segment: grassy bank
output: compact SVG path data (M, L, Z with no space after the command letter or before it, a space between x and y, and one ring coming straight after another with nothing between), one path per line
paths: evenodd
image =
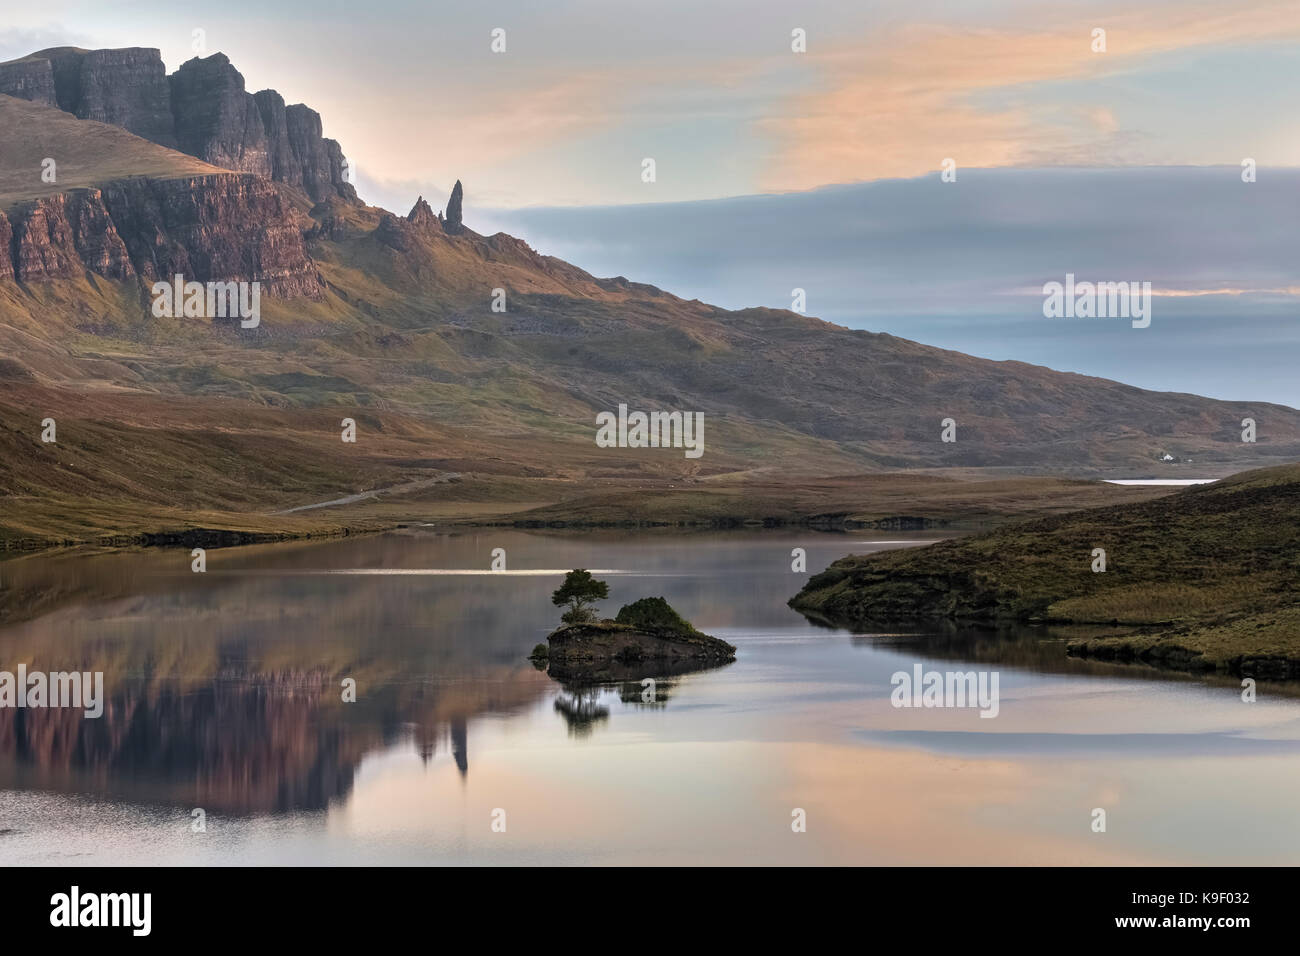
M443 471L431 466L403 469L386 460L374 461L368 481L331 471L332 459L303 456L290 488L272 488L277 477L251 454L212 462L167 457L154 448L152 476L142 475L138 483L116 483L84 473L84 459L69 458L72 467L40 470L47 482L0 498L0 551L92 544L101 546L158 545L214 546L380 531L408 524L579 529L613 527L664 528L799 527L853 530L858 528L980 530L1030 515L1057 514L1100 503L1144 501L1170 492L1168 488L1130 487L1054 478L960 479L931 474L874 474L779 482L740 474L684 484L662 480L522 477L506 474ZM192 475L203 470L202 497L169 486L169 468ZM168 498L193 501L188 508L168 503Z
M790 604L831 620L852 621L906 617L937 617L974 621L1106 625L1109 632L1071 643L1069 653L1102 659L1272 677L1296 677L1300 669L1300 533L1300 466L1290 465L1247 472L1211 485L1193 487L1150 501L1087 510L1008 525L986 533L923 548L844 558L811 579ZM1099 571L1098 548L1105 552L1105 572Z

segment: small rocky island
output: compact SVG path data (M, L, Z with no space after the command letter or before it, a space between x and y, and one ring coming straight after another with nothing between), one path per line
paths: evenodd
M614 619L598 620L590 605L608 596L608 584L595 579L587 570L578 569L568 572L563 584L551 595L554 605L567 607L560 627L547 636L547 644L538 644L532 653L533 660L568 666L606 663L631 664L650 662L660 665L687 664L703 668L734 661L736 646L696 630L661 597L643 598L621 608Z

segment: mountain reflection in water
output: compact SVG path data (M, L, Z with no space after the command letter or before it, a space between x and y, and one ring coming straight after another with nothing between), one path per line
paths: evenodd
M844 554L925 541L927 537L799 532L548 534L494 530L453 534L415 532L209 551L207 574L191 573L189 550L39 554L0 561L0 670L104 671L104 716L85 720L80 710L0 708L0 863L649 863L1293 863L1300 858L1300 705L1293 687L1262 683L1258 703L1242 704L1238 682L1069 659L1061 633L1029 629L993 633L912 621L827 628L785 606L808 575L790 570L791 547L807 548L809 574ZM580 671L536 668L526 657L559 618L549 596L572 567L613 569L604 615L639 597L663 596L693 624L738 646L736 662L703 672L668 673L615 664ZM919 663L1000 671L1001 707L995 721L971 711L891 708L891 675ZM1109 806L1117 839L1101 838L1087 827L1092 807ZM506 549L510 571L546 573L487 574L495 547ZM808 810L809 831L791 839L791 807ZM509 833L489 829L491 813L509 812ZM193 809L207 813L207 833L190 831ZM344 680L355 680L356 702L344 702Z
M469 773L468 723L477 716L515 713L550 695L571 728L590 722L601 708L582 704L609 682L632 677L594 672L565 674L566 689L524 660L558 615L548 598L564 572L549 561L527 568L533 554L551 559L557 550L547 538L505 533L484 535L393 535L329 543L262 546L209 552L207 574L191 573L188 550L119 554L34 556L5 562L0 580L0 669L104 671L108 693L103 716L95 721L69 710L0 708L0 783L202 807L232 813L320 810L349 793L357 766L366 754L408 739L424 761L449 751L461 775ZM519 569L504 574L487 571L490 549L505 540ZM343 702L343 678L356 680L356 702ZM672 559L658 571L672 573Z

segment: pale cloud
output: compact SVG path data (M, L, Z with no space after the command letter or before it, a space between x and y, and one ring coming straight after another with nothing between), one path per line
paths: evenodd
M80 31L61 26L39 26L30 28L8 27L0 30L0 62L24 57L38 50L70 45L84 46L91 44L91 39Z
M572 73L566 76L542 78L529 85L468 87L428 108L433 115L427 121L413 122L407 109L395 109L387 93L376 93L371 101L360 103L334 123L347 148L373 180L400 182L427 180L449 182L476 174L481 181L494 179L488 172L496 167L515 164L606 119L613 109L613 87L591 76ZM508 191L479 197L487 203L519 198Z
M1089 111L1089 117L1096 129L1100 132L1108 134L1113 133L1119 128L1119 124L1112 110L1106 107L1097 107Z
M1090 16L1034 29L1007 27L968 29L912 24L843 45L815 64L822 72L821 88L792 97L779 112L759 122L775 147L761 186L768 191L801 190L829 183L915 176L938 168L945 157L953 157L960 168L1030 164L1122 162L1127 158L1098 148L1124 142L1122 128L1111 105L1099 104L1091 110L1089 128L1081 131L1075 110L1036 102L1030 94L1039 84L1079 80L1146 68L1154 56L1200 47L1270 42L1300 35L1300 4L1265 1L1245 6L1190 5ZM1092 30L1099 26L1106 30L1106 52L1092 51Z
M598 181L613 161L607 143L574 167L574 144L587 137L625 130L629 147L651 152L678 146L677 124L760 120L777 90L763 90L765 61L739 58L705 62L666 55L649 61L589 67L539 70L525 77L513 73L457 88L452 94L429 99L416 110L408 100L395 101L387 90L361 95L335 117L330 134L338 137L383 195L411 183L474 181L475 203L487 206L529 205L541 199L555 206L625 198L619 191L602 198ZM635 182L642 152L636 152L635 162L623 162ZM426 113L437 120L410 122Z

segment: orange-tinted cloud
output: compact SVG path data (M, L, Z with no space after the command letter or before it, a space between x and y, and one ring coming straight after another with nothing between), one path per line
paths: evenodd
M914 176L938 168L946 156L962 167L1055 163L1091 163L1100 160L1098 145L1122 133L1108 104L1098 103L1081 125L1075 108L1052 109L1024 98L1036 84L1077 80L1145 67L1153 56L1199 47L1269 42L1300 35L1300 4L1262 0L1245 5L1182 5L1088 17L1029 30L1005 26L977 30L912 24L817 58L825 73L822 88L794 96L779 113L759 123L777 146L761 186L770 191L805 189L830 183ZM1093 52L1093 29L1105 29L1106 52ZM987 104L995 96L1002 105Z

